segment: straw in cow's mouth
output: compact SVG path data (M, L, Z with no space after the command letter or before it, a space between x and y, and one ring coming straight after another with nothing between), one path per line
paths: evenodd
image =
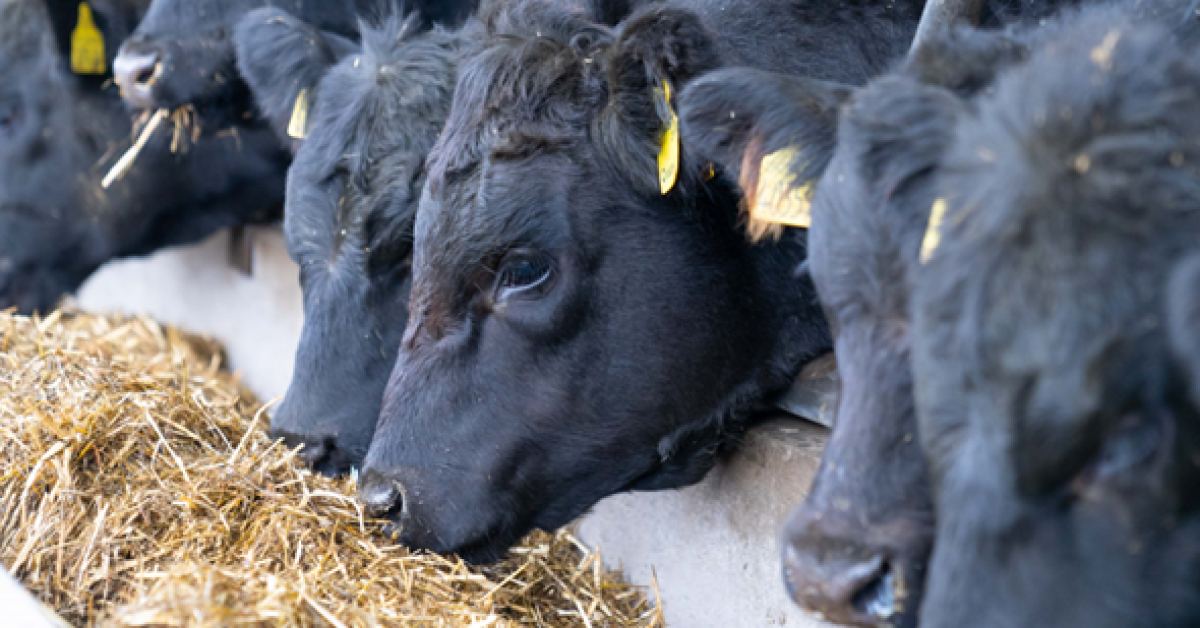
M138 156L163 121L169 118L173 126L173 131L170 148L172 153L185 153L189 145L198 142L201 132L201 127L195 108L191 105L185 105L174 109L161 108L152 113L145 112L134 121L134 129L141 128L136 133L137 137L131 146L118 160L103 178L101 184L102 189L108 189L127 174L134 164Z
M138 156L163 120L170 116L170 112L166 109L158 109L150 118L148 122L144 125L133 144L117 161L104 177L101 182L101 187L108 190L113 184L125 176L132 167Z

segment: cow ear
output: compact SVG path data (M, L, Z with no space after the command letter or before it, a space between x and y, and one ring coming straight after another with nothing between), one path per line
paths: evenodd
M791 178L797 186L811 184L824 171L836 140L838 109L852 94L849 86L743 68L730 68L712 72L690 83L680 96L679 103L683 146L694 162L711 162L748 196L755 194L763 158L778 151L788 151Z
M234 40L238 69L250 88L261 114L282 137L302 138L306 123L307 111L320 78L341 56L350 52L353 45L335 35L323 33L283 11L271 6L249 12L239 21L235 29Z
M656 4L645 10L638 11L617 27L617 37L605 52L606 81L609 87L608 102L601 120L603 142L640 191L656 190L666 193L672 186L662 182L656 160L661 158L667 141L675 141L678 132L675 108L679 90L695 77L720 65L715 39L695 13ZM673 170L681 174L689 170L688 164L676 163Z
M1183 369L1193 404L1200 408L1200 253L1192 255L1179 264L1172 273L1167 287L1166 304L1166 315L1168 336L1170 347L1176 361Z

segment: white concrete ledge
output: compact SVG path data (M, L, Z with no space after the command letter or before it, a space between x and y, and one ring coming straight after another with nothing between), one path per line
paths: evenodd
M814 627L827 625L800 612L787 597L781 579L777 536L788 513L803 497L815 473L827 431L820 426L790 418L776 420L750 431L738 452L730 460L717 466L700 484L681 490L617 495L604 500L582 521L579 532L582 540L598 548L609 566L623 569L631 582L648 586L655 576L662 595L668 625L685 627L788 626Z
M3 613L3 618L0 622L6 626L29 628L57 628L69 625L35 598L2 568L0 568L0 607Z

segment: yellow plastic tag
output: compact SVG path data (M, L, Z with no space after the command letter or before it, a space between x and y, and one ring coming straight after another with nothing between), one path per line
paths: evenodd
M287 134L294 139L304 139L307 134L309 102L308 89L301 89L298 94L294 103L292 115L287 128Z
M105 45L103 37L95 23L90 5L86 2L81 2L78 6L77 22L71 36L70 67L75 74L84 75L104 75L107 71Z
M665 195L671 191L677 182L679 167L679 124L677 115L671 104L671 90L669 82L663 81L661 89L655 91L660 100L659 105L660 111L665 113L666 121L666 127L660 138L660 146L657 159L660 194Z
M773 152L763 157L761 161L755 192L750 210L751 221L805 228L811 226L811 181L796 186L795 176L791 168L798 151L795 147L788 147Z
M934 202L931 208L927 228L922 241L919 257L921 265L928 262L940 244L940 230L946 211L946 201L942 198L938 198Z

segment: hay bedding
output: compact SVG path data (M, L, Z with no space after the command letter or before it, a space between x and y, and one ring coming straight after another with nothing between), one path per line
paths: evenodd
M37 320L0 313L0 534L0 562L65 620L75 624L134 625L226 625L235 624L336 625L661 625L662 621L638 590L615 579L568 533L531 535L501 566L469 568L455 558L409 552L386 541L378 532L379 522L366 520L354 498L352 481L316 477L298 464L294 453L265 437L263 409L222 369L219 347L144 319L120 319L61 313Z

